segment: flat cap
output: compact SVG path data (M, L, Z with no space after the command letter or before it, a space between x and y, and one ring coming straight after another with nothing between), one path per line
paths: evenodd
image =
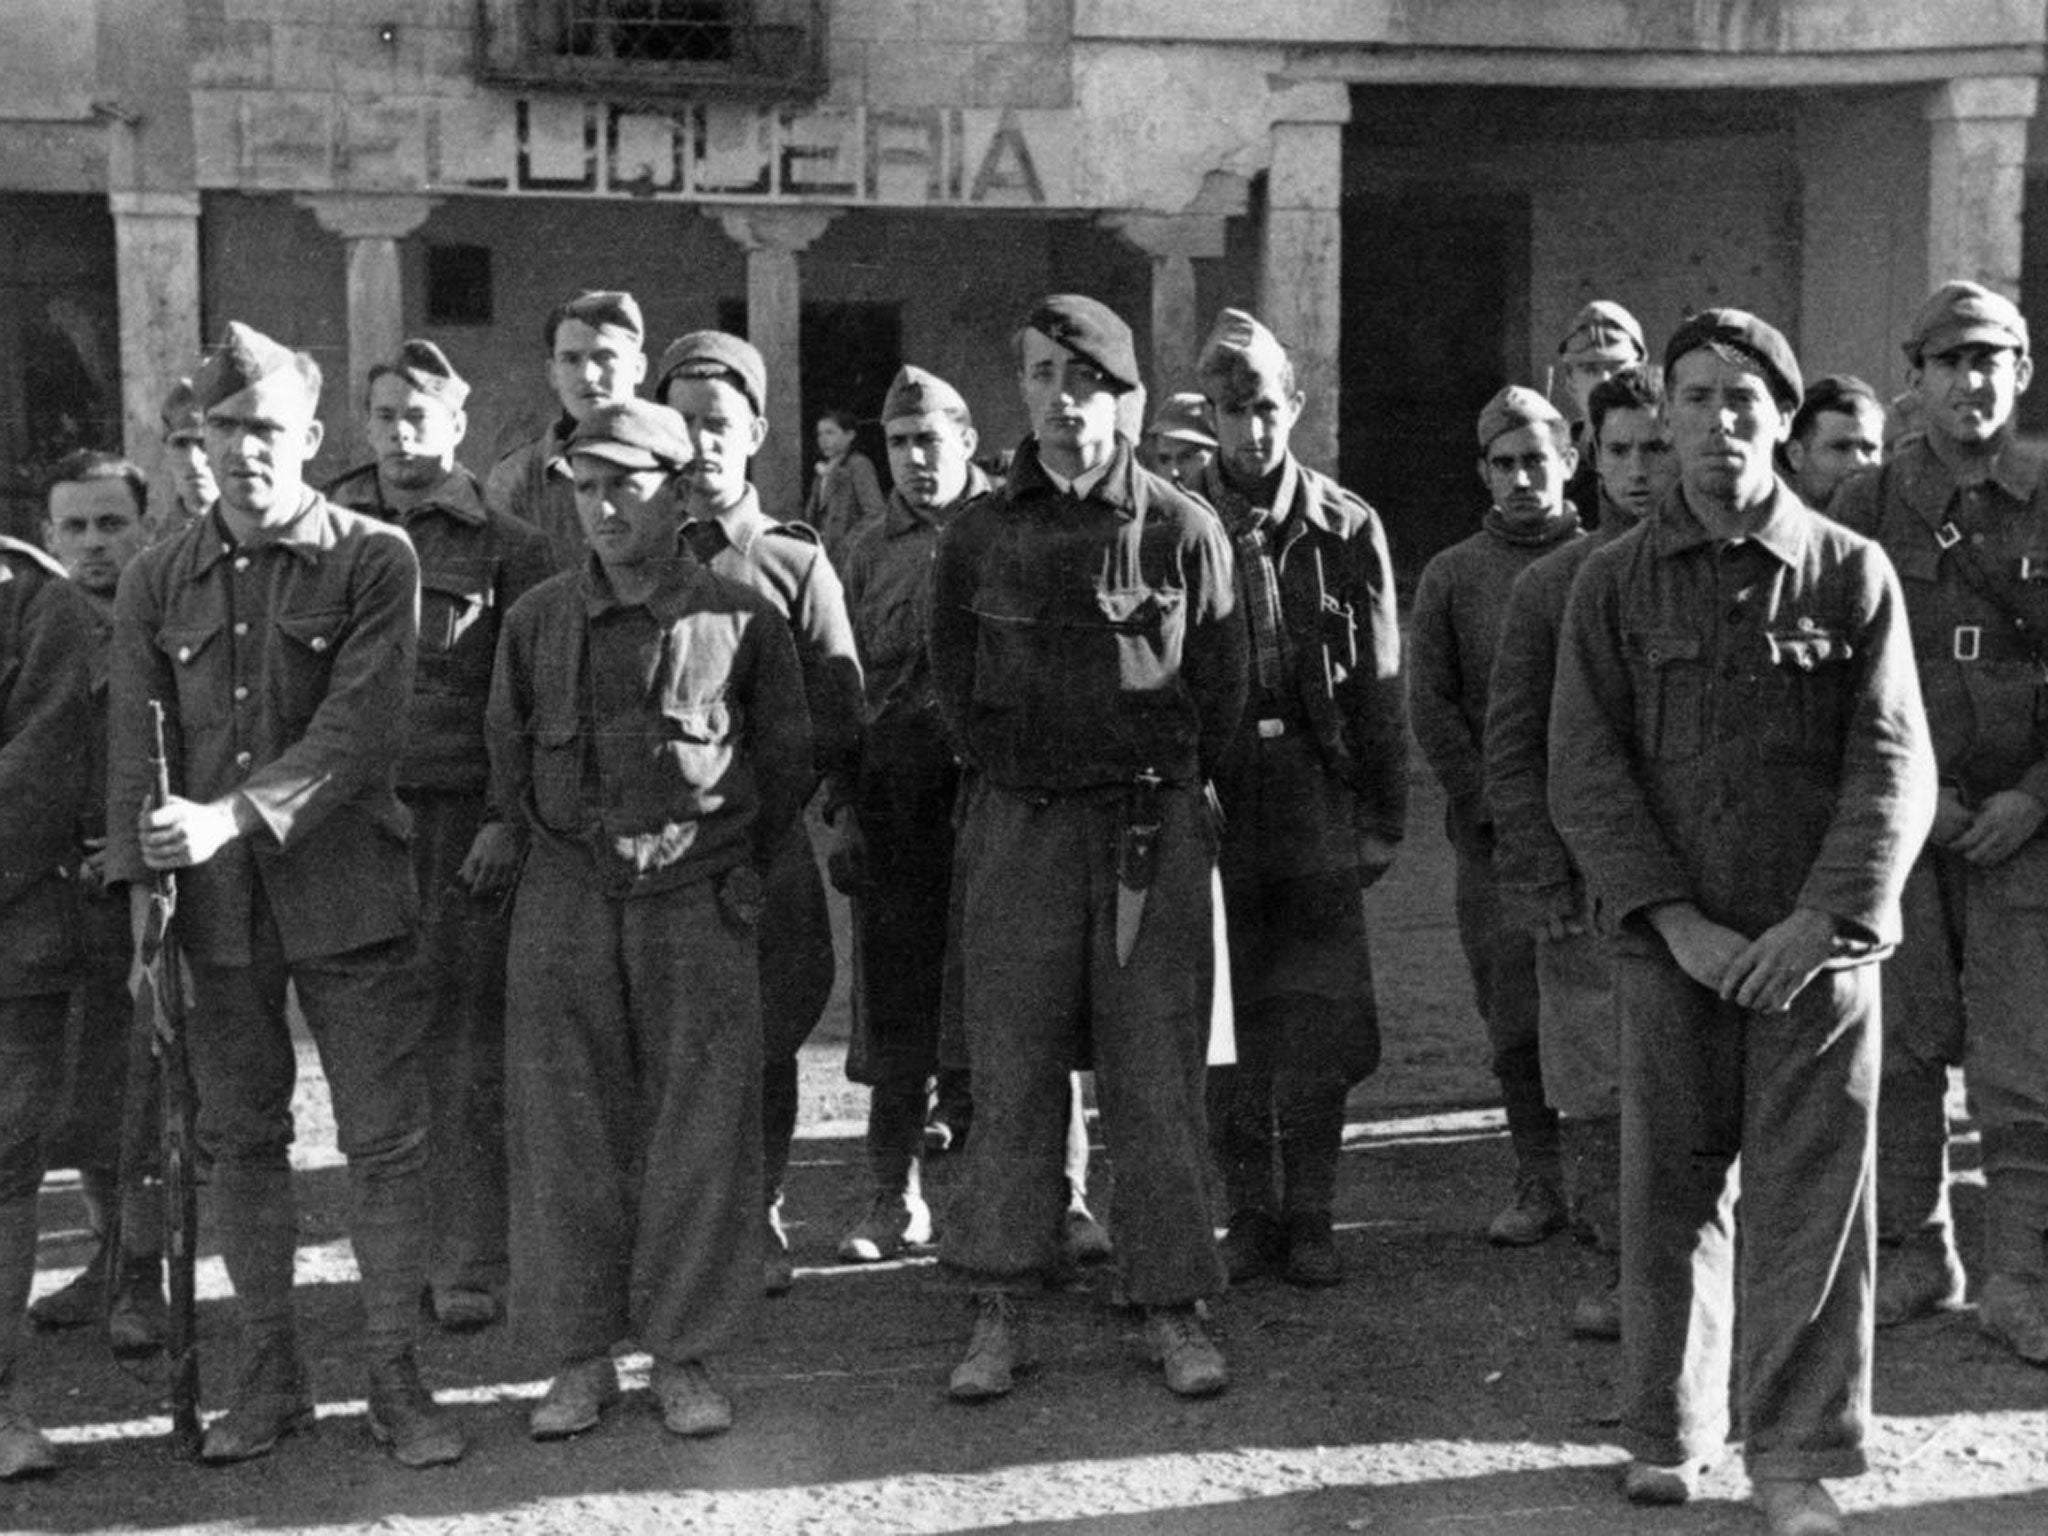
M296 369L296 353L243 322L230 322L218 349L206 359L194 379L195 403L203 413L280 371Z
M197 401L193 380L187 376L176 379L160 406L160 419L165 439L184 434L203 431L204 423L203 413Z
M700 367L708 374L726 374L748 398L757 415L765 414L766 366L760 351L744 338L724 331L701 330L687 333L674 340L661 355L656 375L655 393L662 394L673 377L687 368Z
M1140 377L1131 327L1100 301L1078 294L1055 294L1040 300L1027 317L1024 325L1045 335L1072 354L1093 365L1119 393L1127 393L1140 387Z
M900 369L892 380L880 414L880 421L886 422L900 418L947 412L970 418L971 414L963 397L946 381L931 372L913 365L906 365Z
M1210 420L1209 407L1205 396L1196 392L1180 392L1166 397L1146 430L1148 435L1214 448L1218 444Z
M637 398L600 407L576 427L564 451L571 457L582 455L598 458L627 469L680 469L695 459L683 418L669 407Z
M1640 323L1625 307L1611 301L1597 299L1587 304L1574 316L1557 350L1567 363L1611 359L1630 361L1646 359L1647 351Z
M2024 355L2030 348L2028 327L2018 308L2002 295L1975 282L1958 280L1942 284L1926 301L1916 315L1903 347L1909 361L1917 365L1923 358L1969 344L2009 347Z
M417 390L442 400L453 409L460 409L470 393L470 386L457 372L443 351L432 341L416 338L403 341L395 359L377 363L370 369L367 382L373 385L379 377L390 375L402 378Z
M595 329L613 328L629 333L638 341L644 340L645 330L641 309L631 293L615 290L589 290L561 305L550 325L550 344L555 330L565 320L577 320Z
M1241 368L1264 372L1283 370L1287 365L1287 352L1274 333L1248 312L1227 307L1217 317L1198 357L1197 371L1204 379L1228 375Z
M1777 329L1753 314L1735 308L1709 308L1689 316L1670 337L1664 353L1664 368L1668 382L1679 358L1702 347L1724 349L1746 359L1768 381L1773 395L1788 415L1797 411L1804 393L1802 375L1791 346Z
M1478 443L1483 451L1498 437L1507 432L1531 425L1550 425L1561 431L1565 426L1565 418L1541 393L1521 385L1508 385L1491 398L1479 413L1477 426Z

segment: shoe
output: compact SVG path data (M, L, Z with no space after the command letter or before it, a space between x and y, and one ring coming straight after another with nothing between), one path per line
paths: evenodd
M618 1401L620 1389L616 1367L609 1355L601 1355L575 1363L555 1375L543 1397L529 1415L529 1435L536 1440L566 1439L598 1426L604 1409Z
M96 1249L93 1257L81 1271L66 1285L34 1302L27 1310L27 1318L39 1330L63 1330L98 1324L106 1317L109 1303L104 1249Z
M1770 1536L1836 1536L1845 1529L1842 1515L1835 1501L1819 1481L1804 1479L1753 1479L1753 1496L1756 1506L1763 1513Z
M146 1357L162 1351L168 1334L168 1309L163 1289L163 1262L159 1256L127 1258L107 1316L106 1328L109 1347L116 1357L125 1359Z
M456 1463L467 1448L459 1429L421 1384L414 1358L409 1353L398 1360L375 1366L370 1371L367 1418L370 1435L377 1444L387 1448L399 1464L414 1469Z
M472 1332L491 1326L500 1316L497 1298L483 1287L451 1286L433 1288L431 1296L431 1307L437 1326L447 1332Z
M58 1457L54 1446L26 1414L4 1402L0 1402L0 1482L54 1472L58 1466Z
M976 1294L977 1314L967 1352L949 1378L948 1395L957 1402L979 1402L1007 1395L1014 1388L1016 1377L1031 1368L1022 1325L1014 1302L1006 1292L984 1291Z
M1344 1280L1344 1267L1336 1246L1330 1217L1327 1212L1298 1212L1287 1217L1285 1229L1285 1258L1282 1276L1289 1284L1306 1288L1322 1288L1336 1286Z
M932 1238L932 1225L929 1207L921 1197L909 1194L878 1193L864 1219L842 1239L837 1250L840 1258L849 1262L871 1263L893 1258L905 1248L930 1245Z
M1209 1338L1193 1305L1148 1309L1145 1320L1145 1336L1150 1351L1163 1367L1167 1388L1178 1396L1196 1398L1216 1395L1228 1385L1228 1369L1222 1352Z
M1692 1461L1671 1465L1662 1465L1632 1459L1624 1470L1623 1487L1628 1502L1641 1505L1684 1505L1697 1497L1703 1470L1701 1463Z
M1114 1254L1110 1234L1083 1204L1076 1203L1068 1208L1063 1217L1061 1236L1063 1257L1068 1264L1077 1267L1107 1263Z
M773 1298L786 1294L793 1287L794 1269L780 1215L780 1199L766 1208L763 1277L764 1295Z
M1518 1180L1514 1201L1491 1221L1486 1236L1491 1243L1501 1246L1532 1246L1540 1243L1564 1228L1567 1218L1565 1203L1554 1182L1543 1174L1525 1174Z
M1920 1244L1905 1244L1880 1247L1874 1301L1874 1318L1876 1327L1890 1327L1961 1306L1965 1292L1965 1277L1953 1253Z
M202 1461L212 1464L231 1464L263 1456L289 1435L313 1431L316 1424L314 1406L305 1384L303 1370L290 1344L281 1344L257 1349L244 1369L229 1410L205 1429L200 1455Z
M1230 1285L1240 1285L1274 1272L1284 1264L1288 1247L1286 1234L1277 1219L1265 1211L1247 1208L1233 1213L1218 1247Z
M699 1359L675 1363L657 1360L650 1385L662 1412L664 1427L671 1433L686 1437L707 1437L730 1430L735 1419L730 1399L715 1385L707 1367Z
M2044 1305L2044 1291L2048 1291L2048 1283L2037 1277L2013 1274L1994 1274L1985 1281L1978 1302L1980 1332L2000 1343L2026 1363L2048 1366L2048 1305Z
M1622 1333L1621 1306L1617 1283L1610 1283L1605 1289L1580 1295L1574 1302L1568 1328L1569 1336L1580 1339L1612 1341L1621 1339Z

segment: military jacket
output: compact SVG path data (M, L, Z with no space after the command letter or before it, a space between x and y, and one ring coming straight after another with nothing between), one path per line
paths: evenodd
M1897 580L1880 547L1809 510L1783 482L1758 533L1734 544L1715 541L1674 488L1640 526L1589 555L1574 585L1565 624L1550 724L1549 799L1558 830L1591 886L1602 927L1632 947L1662 949L1642 914L1658 902L1692 901L1711 919L1752 937L1805 906L1835 917L1848 956L1872 956L1899 939L1899 889L1932 821L1936 779Z
M875 467L864 454L851 449L836 463L815 468L804 508L804 521L817 530L833 562L842 563L847 541L856 532L881 518L886 506Z
M573 474L564 450L576 424L564 415L537 438L509 452L492 467L484 480L483 497L486 505L544 533L552 547L555 571L579 569L587 550L575 504Z
M143 553L123 573L117 598L110 686L107 865L109 882L147 879L138 844L137 812L150 792L150 700L165 704L174 792L202 803L239 794L263 825L179 876L180 924L189 953L218 965L247 963L254 904L265 903L290 961L339 954L411 932L418 902L408 852L411 819L394 792L416 669L418 565L404 532L308 492L290 523L245 544L232 541L219 510Z
M1196 782L1216 773L1244 707L1247 683L1247 639L1237 603L1229 538L1209 508L1137 465L1128 442L1120 438L1104 475L1080 497L1058 487L1040 465L1033 439L1018 448L1008 486L971 506L941 536L935 557L930 652L940 710L962 759L997 785L1027 793L1072 791L1125 783L1147 770L1173 782Z
M384 506L374 463L345 475L327 489L330 500L403 528L412 542L420 565L421 599L419 653L406 748L396 779L401 789L483 793L489 774L483 722L499 635L505 613L519 597L554 573L549 540L538 530L512 516L487 508L474 476L458 466L433 500L398 513Z

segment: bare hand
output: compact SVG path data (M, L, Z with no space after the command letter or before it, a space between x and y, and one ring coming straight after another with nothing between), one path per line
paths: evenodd
M1729 967L1750 944L1745 935L1711 920L1689 902L1672 902L1655 908L1648 914L1681 969L1696 982L1720 994Z
M172 870L204 864L239 835L232 800L201 803L173 795L159 808L144 811L139 818L140 849L145 865L154 870Z
M1371 888L1389 871L1398 854L1398 844L1371 832L1358 832L1355 847L1361 889Z
M2024 791L2008 790L1992 794L1980 806L1968 827L1952 844L1953 849L1974 865L1984 867L1998 864L2008 858L2038 830L2048 812L2048 807Z
M86 855L80 866L80 882L89 891L101 891L105 889L106 837L97 837L85 839Z
M457 880L475 896L482 897L501 891L517 876L522 852L521 840L510 825L502 821L489 821L480 827L457 873Z
M1763 1012L1784 1012L1834 953L1835 919L1815 909L1799 908L1746 946L1725 972L1718 992L1746 1009Z
M1972 819L1971 812L1963 805L1959 793L1953 787L1943 786L1938 793L1934 822L1928 839L1935 847L1950 847L1969 829Z

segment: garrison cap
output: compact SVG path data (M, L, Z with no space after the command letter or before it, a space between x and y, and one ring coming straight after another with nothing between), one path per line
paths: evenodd
M419 391L441 400L452 409L461 409L470 392L470 385L458 374L443 350L430 340L416 338L403 341L394 360L376 363L369 371L367 383L372 385L381 376L390 375L402 378Z
M2030 347L2028 327L2018 308L2003 296L1975 282L1958 280L1942 284L1927 300L1916 315L1903 347L1909 362L1918 365L1924 357L1971 344L2008 347L2025 356Z
M565 320L576 320L595 329L610 328L625 331L639 341L644 341L645 329L641 309L631 293L617 290L589 290L564 303L557 309L549 327L549 341L552 346L554 332Z
M1777 329L1748 311L1731 308L1709 308L1687 318L1671 336L1665 348L1664 369L1668 380L1677 361L1689 352L1702 348L1725 348L1743 357L1765 377L1776 400L1788 415L1797 412L1804 393L1802 375L1791 346Z
M160 420L164 436L167 440L182 434L202 432L204 424L203 413L197 402L193 380L187 376L176 379L160 406Z
M636 398L601 407L578 425L564 449L567 456L591 456L628 469L681 469L695 459L683 418L667 406Z
M879 417L883 423L900 418L939 413L954 413L962 418L972 420L965 401L951 385L933 373L913 365L906 365L898 371L891 383Z
M1166 398L1147 429L1148 435L1215 448L1218 442L1210 423L1208 403L1205 396L1197 392L1178 392Z
M670 380L685 368L694 366L729 375L749 400L757 415L765 414L766 368L761 352L746 339L724 331L702 330L687 333L673 341L663 353L656 373L655 394L664 393Z
M1509 384L1488 401L1478 416L1477 435L1482 452L1497 438L1505 433L1527 426L1547 425L1560 435L1566 426L1564 417L1542 394L1524 386Z
M1648 356L1641 325L1626 308L1612 301L1596 300L1587 304L1574 316L1558 349L1566 363L1610 359L1635 362Z
M1128 325L1100 301L1078 294L1054 294L1040 301L1025 319L1026 328L1036 330L1100 371L1119 394L1133 391L1141 385L1133 337Z
M297 353L242 322L230 322L219 348L205 361L195 377L193 389L197 407L204 412L279 372L298 369Z
M1288 366L1287 352L1274 333L1248 312L1227 307L1217 317L1198 357L1197 372L1203 378L1226 377L1241 368L1264 372L1283 372Z

